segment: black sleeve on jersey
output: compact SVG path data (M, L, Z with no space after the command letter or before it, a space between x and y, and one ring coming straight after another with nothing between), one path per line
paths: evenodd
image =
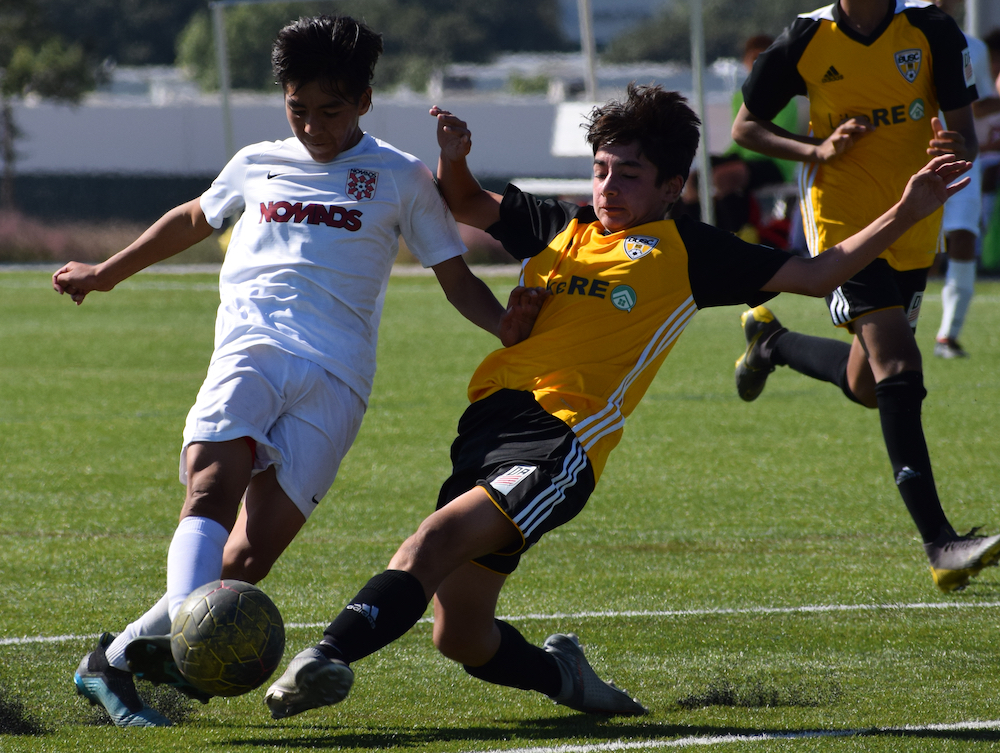
M742 88L744 100L748 110L758 119L771 120L797 95L805 96L808 92L805 83L797 69L798 62L820 25L818 20L800 17L795 19L791 26L785 29L770 47L758 56Z
M975 85L965 86L963 52L969 45L954 19L933 5L927 7L909 8L903 11L910 23L924 34L931 48L934 81L940 109L944 111L955 110L970 104L979 97Z
M507 184L500 207L500 221L487 228L487 232L502 243L505 249L514 257L521 260L535 256L548 246L552 239L568 226L572 219L577 218L582 222L593 222L597 220L593 208L553 199L541 200L530 194L523 193L515 185Z
M777 293L760 290L791 257L789 253L766 246L747 243L731 233L682 216L675 223L687 251L688 259L688 274L694 299L699 309L707 307L744 304L757 306L775 297Z

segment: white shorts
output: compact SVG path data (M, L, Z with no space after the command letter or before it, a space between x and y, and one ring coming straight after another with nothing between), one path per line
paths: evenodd
M267 345L256 345L237 353L214 358L196 400L187 417L180 460L180 481L186 483L186 449L192 442L220 442L249 437L257 442L253 474L275 465L278 484L307 518L332 486L340 464L356 437L366 408L365 401L339 379L315 363Z
M982 175L982 166L978 158L966 175L970 176L970 184L958 193L948 199L945 205L942 221L942 233L946 235L952 231L963 230L973 233L978 238L981 233L982 203L981 197Z

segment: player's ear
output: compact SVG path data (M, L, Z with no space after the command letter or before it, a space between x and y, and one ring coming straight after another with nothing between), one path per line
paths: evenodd
M363 116L371 109L372 101L372 87L367 87L365 91L361 96L359 102L359 116Z
M685 181L681 175L676 175L663 182L662 187L665 193L665 201L670 205L674 204L680 197Z

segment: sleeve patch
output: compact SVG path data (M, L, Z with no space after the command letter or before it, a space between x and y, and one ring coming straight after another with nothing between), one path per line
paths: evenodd
M967 46L962 52L963 74L966 87L974 86L976 84L976 80L972 58L970 49Z

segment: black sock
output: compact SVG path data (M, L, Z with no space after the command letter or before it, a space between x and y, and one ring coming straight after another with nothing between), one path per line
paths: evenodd
M495 620L501 634L501 642L495 655L482 666L474 667L463 665L466 672L474 677L495 684L522 689L539 691L550 697L558 695L562 687L561 673L554 657L542 648L532 645L512 626L500 620Z
M403 635L418 621L425 611L428 603L423 587L416 577L404 571L388 570L371 579L327 628L319 648L327 657L340 659L349 664L378 650Z
M811 336L789 331L772 337L766 345L770 351L761 354L769 358L774 365L785 365L807 376L837 385L850 400L859 402L850 389L847 377L847 365L851 349L851 344L835 339Z
M921 371L909 371L881 380L875 389L884 439L898 490L925 543L935 540L942 531L953 533L938 498L921 421L921 402L926 395Z

